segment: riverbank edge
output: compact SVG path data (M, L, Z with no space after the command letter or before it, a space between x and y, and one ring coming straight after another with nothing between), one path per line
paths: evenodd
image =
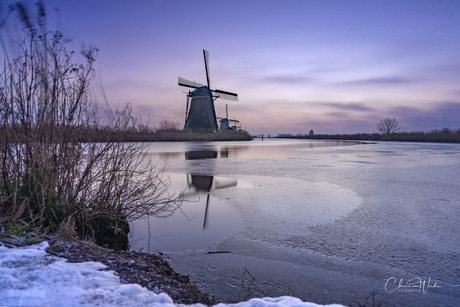
M221 132L212 133L176 131L172 132L124 132L102 131L94 132L90 131L88 132L81 132L77 137L79 142L105 142L109 141L126 142L140 142L144 143L155 142L206 142L229 141L249 141L253 139L249 133L237 131Z
M82 240L64 240L56 235L50 236L37 236L19 237L0 234L0 243L8 248L18 248L29 245L36 244L40 242L47 241L50 245L45 251L51 255L66 259L68 262L75 263L86 262L90 261L99 262L107 266L106 270L115 272L115 275L119 276L121 283L133 283L138 284L147 289L156 293L166 293L173 299L176 304L195 304L200 303L209 306L214 305L218 303L216 299L208 294L201 291L189 277L175 272L169 264L163 257L161 253L152 254L134 251L117 251L101 247L91 242Z

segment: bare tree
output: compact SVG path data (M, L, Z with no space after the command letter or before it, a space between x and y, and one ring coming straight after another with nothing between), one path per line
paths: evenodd
M376 127L378 131L382 134L389 134L394 133L400 130L400 127L398 122L396 118L393 117L393 118L388 117L388 118L383 119L376 124Z
M12 6L10 12L17 12L24 31L20 33L3 32L1 41L6 57L0 71L0 222L21 221L46 231L56 231L64 225L71 225L80 238L93 238L98 244L127 249L128 221L149 214L168 215L177 208L177 197L166 193L169 182L162 169L158 168L144 157L148 144L121 141L124 132L132 131L134 124L130 106L112 109L101 107L92 102L89 86L94 74L93 64L97 54L97 48L83 46L81 52L83 63L74 62L74 52L65 49L63 33L56 31L49 31L46 27L46 13L43 3L38 2L36 12L30 11L22 2ZM84 143L78 142L82 135L97 141ZM99 133L104 133L102 142L100 137Z

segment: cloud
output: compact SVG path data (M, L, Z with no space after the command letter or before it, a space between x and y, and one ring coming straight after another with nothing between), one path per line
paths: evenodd
M451 63L433 64L428 64L424 66L419 69L420 73L427 74L432 74L436 76L441 75L439 74L446 75L455 75L460 76L460 64L449 62Z
M326 107L336 109L351 111L370 112L376 111L375 110L375 108L371 107L368 106L368 103L360 102L344 102L346 103L340 102L312 102L308 104L311 104L317 106Z
M378 77L361 79L351 80L337 83L343 85L365 85L386 86L391 86L407 84L415 83L416 82L421 81L421 79L409 78L402 77L396 76L390 76L386 77Z
M395 108L390 116L393 116L397 118L403 130L408 131L420 130L427 131L435 129L449 128L456 129L460 128L460 117L457 115L460 114L460 102L434 102L431 108L425 109L418 109L414 107L403 107Z
M279 83L286 84L297 84L312 83L316 80L315 79L310 77L298 75L285 75L282 74L278 75L274 75L261 78L261 81L270 83L274 83L279 84Z

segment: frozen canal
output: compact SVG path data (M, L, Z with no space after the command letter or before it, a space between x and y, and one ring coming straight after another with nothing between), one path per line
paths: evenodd
M317 303L365 304L374 301L395 306L458 306L460 299L460 231L458 224L460 213L460 144L379 143L359 144L344 142L270 140L240 143L160 143L152 145L151 157L167 163L174 187L188 190L198 201L187 203L182 213L175 211L176 220L154 219L138 221L134 228L133 248L166 251L173 267L197 281L203 290L226 302L240 301L252 297L289 295ZM140 240L147 235L139 233L149 227L151 240ZM178 233L168 234L168 226Z

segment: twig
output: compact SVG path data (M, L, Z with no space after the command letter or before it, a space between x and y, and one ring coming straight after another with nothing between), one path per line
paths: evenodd
M204 254L218 254L229 253L233 253L230 251L209 251Z

